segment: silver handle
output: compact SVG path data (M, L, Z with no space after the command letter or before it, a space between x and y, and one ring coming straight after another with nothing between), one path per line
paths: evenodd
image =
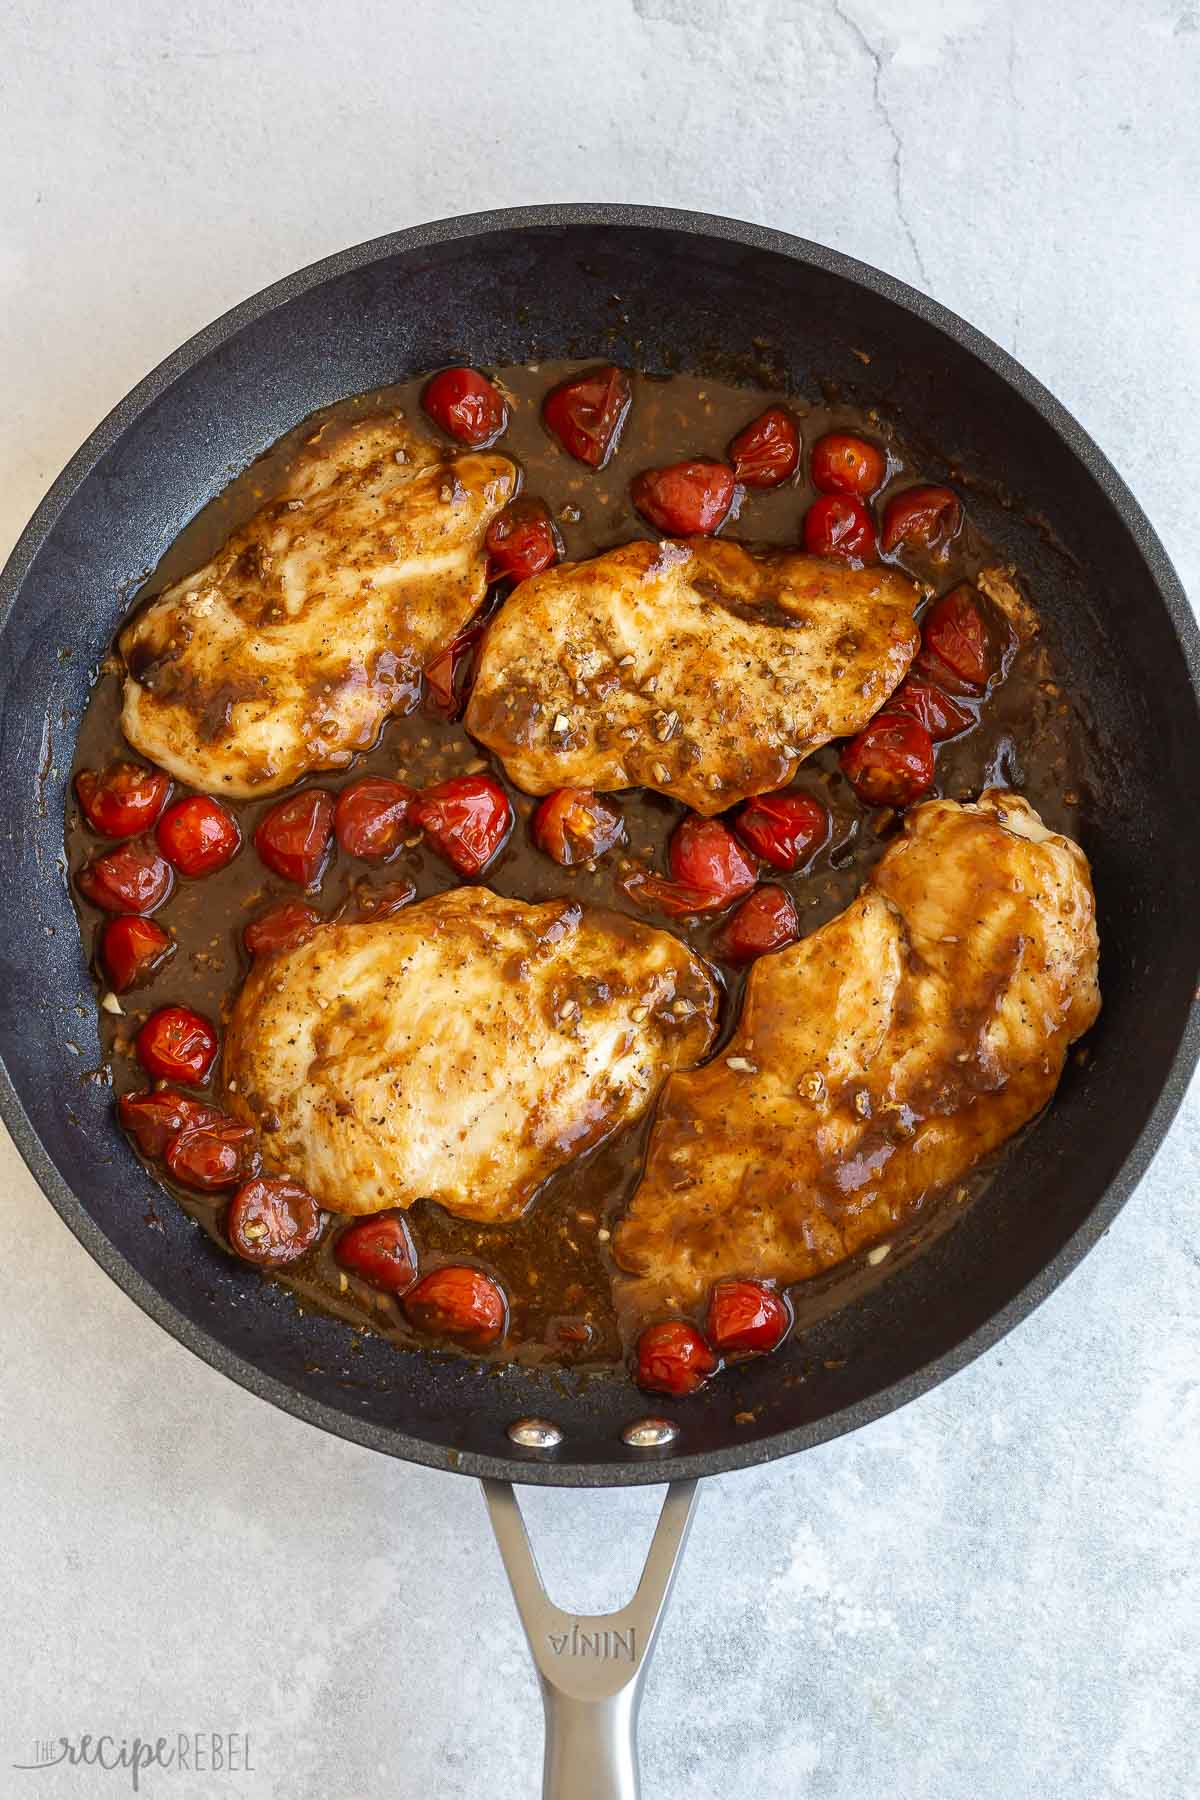
M545 1716L544 1800L637 1800L640 1791L636 1745L636 1723L642 1688L693 1514L697 1493L696 1481L675 1482L669 1487L637 1590L626 1608L607 1615L572 1615L555 1606L545 1593L515 1491L508 1482L487 1479L482 1482L495 1534L541 1684Z

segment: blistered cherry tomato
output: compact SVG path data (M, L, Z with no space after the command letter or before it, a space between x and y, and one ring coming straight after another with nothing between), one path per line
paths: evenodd
M222 1116L215 1108L168 1087L157 1089L148 1089L121 1096L118 1102L118 1116L121 1124L135 1140L143 1155L148 1158L161 1157L169 1141L188 1128L218 1119Z
M562 866L578 865L603 854L625 839L624 818L616 805L590 790L562 788L549 795L539 804L532 818L531 831L537 846Z
M77 876L77 884L83 896L96 906L113 913L150 913L162 903L171 891L174 879L170 866L159 853L152 839L142 839L121 844L90 862Z
M512 807L501 785L489 774L456 777L420 792L412 804L411 817L441 855L463 876L476 877L489 865L509 835L513 822Z
M149 830L158 818L171 787L171 778L162 771L123 761L110 765L98 774L90 770L81 770L75 779L76 793L89 824L96 832L109 837L128 837Z
M217 1112L212 1119L186 1124L166 1145L164 1159L169 1173L182 1184L200 1191L216 1191L236 1186L257 1173L261 1162L253 1126Z
M411 1286L416 1276L416 1257L408 1227L402 1215L394 1212L360 1219L343 1231L334 1245L334 1257L338 1263L374 1287L387 1292L402 1293Z
M443 1266L428 1273L406 1294L403 1305L410 1322L419 1329L434 1335L450 1337L482 1347L497 1341L503 1334L506 1323L506 1301L497 1283L479 1270L468 1266Z
M201 877L218 871L229 863L241 845L241 831L232 814L215 800L207 796L191 796L173 803L159 818L155 834L160 850L179 872L189 877Z
M157 1079L199 1085L205 1080L216 1055L218 1046L217 1034L209 1021L187 1007L173 1005L159 1009L150 1015L137 1034L136 1049L138 1057L148 1074Z
M793 475L799 464L800 448L799 430L794 416L783 407L772 407L763 412L730 442L728 453L736 480L752 488L767 489L779 486Z
M867 506L853 497L837 494L821 495L808 509L803 520L803 541L805 550L811 554L826 557L838 557L863 563L874 559L877 549L874 521Z
M255 957L267 956L295 948L307 941L323 922L322 915L313 908L300 901L281 901L269 907L246 924L243 933L243 942L248 953Z
M707 1337L715 1349L724 1355L735 1354L765 1353L775 1349L791 1329L792 1317L787 1301L776 1291L758 1281L729 1279L716 1282L711 1294L706 1323Z
M882 713L844 747L840 759L841 768L860 799L869 805L903 808L915 801L933 782L934 758L931 736L922 724L911 715Z
M954 737L974 723L974 715L937 684L918 673L909 675L889 699L887 707L888 712L909 714L923 725L935 743Z
M829 835L830 818L825 806L807 794L793 790L758 795L747 801L735 818L734 828L738 836L753 852L776 868L790 871L799 868Z
M492 522L487 531L485 542L488 555L488 575L491 580L506 578L519 582L538 574L555 563L562 554L562 547L556 527L545 503L535 497L520 496L509 504Z
M151 920L136 914L126 914L109 919L102 929L99 946L99 959L112 990L119 994L145 980L173 951L174 943L168 934Z
M338 797L334 812L334 828L338 844L344 853L377 863L385 862L399 850L410 805L415 795L415 790L399 782L383 777L366 776L350 784Z
M919 661L942 674L948 670L954 682L969 692L981 693L995 671L997 658L975 591L968 583L962 583L935 601L921 620L922 647Z
M474 660L475 649L484 632L486 619L481 617L457 635L424 669L428 700L432 702L433 710L449 719L457 719L465 707L470 684L467 674Z
M593 470L603 467L616 447L631 401L632 391L627 375L614 365L606 365L569 380L552 389L543 402L542 413L544 424L570 454Z
M881 541L883 551L888 554L901 544L924 549L939 557L945 556L949 542L958 534L962 521L962 508L957 496L948 487L921 485L905 490L888 501L884 511Z
M304 790L274 805L258 824L254 837L255 850L266 866L284 879L308 889L319 885L333 837L334 801L326 789L313 788Z
M308 1250L320 1234L323 1216L317 1200L300 1184L289 1179L259 1176L245 1183L232 1198L226 1215L225 1230L230 1246L242 1259L264 1266L279 1266L295 1261Z
M719 819L703 819L689 814L677 827L670 841L668 859L672 880L685 887L695 889L709 896L708 906L713 909L726 906L753 887L757 878L755 867L728 828Z
M637 1345L635 1379L642 1388L675 1396L685 1396L697 1390L719 1368L719 1360L694 1324L682 1319L670 1319L651 1324L642 1332Z
M812 482L819 492L868 499L883 484L887 470L886 457L879 447L867 439L848 433L830 433L821 437L813 447L811 464Z
M666 467L644 471L633 479L630 490L631 498L638 511L662 533L673 536L709 535L715 531L726 517L737 488L733 470L725 464L707 459L694 459Z
M494 383L474 369L463 366L454 366L441 371L428 382L422 394L422 407L442 430L459 442L474 448L480 448L494 441L506 427L508 415L504 398Z
M777 885L767 884L760 887L737 907L724 927L721 937L721 952L725 959L737 963L747 962L796 941L800 935L796 908L789 894Z

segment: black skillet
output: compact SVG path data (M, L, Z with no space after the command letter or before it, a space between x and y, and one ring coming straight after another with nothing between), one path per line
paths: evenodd
M653 1630L699 1477L790 1454L881 1416L965 1366L1050 1293L1108 1226L1161 1143L1200 1051L1195 999L1200 961L1200 636L1175 573L1137 504L1091 440L1030 374L958 318L891 278L806 241L720 218L635 208L568 205L480 215L423 226L350 250L278 283L207 328L147 377L97 429L47 494L0 579L0 837L7 849L7 925L0 951L0 1112L51 1203L104 1269L168 1331L236 1381L314 1424L398 1457L484 1478L551 1707L546 1791L579 1798L635 1792L631 1723ZM581 1382L410 1354L369 1338L356 1352L343 1325L296 1309L283 1292L216 1250L177 1208L161 1208L162 1231L143 1222L156 1189L115 1132L99 1062L94 996L63 872L64 782L88 688L130 594L189 518L253 457L314 408L451 361L488 365L596 355L652 370L729 374L765 356L797 392L816 396L832 380L847 401L895 415L921 444L925 475L963 487L981 530L1020 566L1036 596L1094 743L1083 831L1099 897L1104 1008L1083 1067L1072 1062L1053 1106L959 1223L916 1257L892 1256L871 1288L799 1340L681 1404L661 1403L662 1425L631 1432L647 1405L624 1379ZM666 1481L673 1487L636 1613L599 1623L557 1615L536 1591L510 1483L613 1485ZM508 1428L529 1418L547 1421L556 1446L521 1448Z

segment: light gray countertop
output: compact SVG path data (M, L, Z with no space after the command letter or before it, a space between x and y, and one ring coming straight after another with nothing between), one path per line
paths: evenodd
M622 199L725 211L830 243L924 287L1015 353L1080 417L1135 489L1193 593L1200 575L1194 516L1200 445L1200 16L1190 0L839 0L533 0L299 8L263 1L26 3L0 26L6 178L0 186L0 538L6 548L65 459L125 390L196 327L275 277L356 240L458 210L553 199ZM1200 1100L1195 1091L1143 1186L1078 1274L994 1353L899 1415L788 1463L708 1483L647 1691L642 1732L646 1800L756 1800L760 1793L838 1800L1194 1800L1198 1787L1197 1632L1200 1608L1200 1308L1197 1303ZM72 1800L128 1793L124 1774L10 1771L58 1732L249 1731L253 1772L146 1777L151 1800L364 1800L374 1795L523 1798L538 1792L540 1717L534 1681L477 1488L331 1440L250 1398L177 1346L121 1296L68 1235L6 1142L0 1148L0 1216L11 1277L0 1322L4 1447L0 1484L0 1795ZM529 1495L531 1523L556 1597L576 1606L614 1604L631 1583L659 1496L649 1492Z

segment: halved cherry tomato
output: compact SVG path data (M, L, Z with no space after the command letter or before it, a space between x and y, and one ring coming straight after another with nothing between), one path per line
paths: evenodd
M174 942L164 930L151 920L136 914L126 914L108 919L100 932L99 959L112 990L119 995L144 980L174 951Z
M172 784L170 777L160 770L122 761L110 765L98 774L90 770L79 771L75 779L76 792L91 829L108 837L129 837L150 829L160 814Z
M766 410L733 438L727 450L736 480L747 486L761 489L774 488L789 479L798 467L800 454L800 437L795 417L785 408L773 407Z
M269 907L244 926L243 942L248 953L256 958L293 949L307 941L323 922L322 914L303 902L284 900Z
M338 918L347 915L364 920L389 917L414 900L417 891L414 882L405 878L401 878L375 885L363 880L356 884L348 901L339 911Z
M952 490L942 486L920 485L905 490L888 501L884 511L881 541L883 552L890 553L902 543L931 552L940 559L947 554L949 544L962 526L962 505Z
M808 509L803 520L803 541L805 550L811 554L826 557L838 557L863 563L872 560L877 552L875 525L869 508L856 498L839 494L821 495Z
M509 504L492 522L487 531L485 543L488 554L488 575L490 580L507 578L520 583L554 564L562 556L562 545L554 522L544 501L534 497L520 496Z
M724 907L752 888L757 878L756 869L729 829L719 819L703 819L690 814L677 827L670 841L668 859L671 877L677 883L709 895L709 908Z
M427 383L422 395L422 407L440 428L459 442L474 448L480 448L493 442L506 428L508 417L507 406L503 396L494 383L474 369L463 366L454 366L442 370Z
M799 938L799 924L795 906L789 894L777 885L767 884L760 887L737 907L726 924L721 935L721 953L725 959L737 963L749 962L759 956L779 949Z
M415 790L399 782L383 777L366 776L350 784L338 796L333 817L334 829L339 846L344 853L381 864L397 853L402 843L403 831Z
M182 1184L200 1191L217 1191L235 1186L256 1174L262 1162L253 1126L217 1112L212 1119L186 1124L166 1145L164 1159L169 1173Z
M981 692L995 672L998 660L975 590L964 581L936 600L921 620L922 647L918 661L939 673L949 672L954 682L969 692Z
M631 482L630 495L636 509L660 531L671 536L709 535L718 528L728 513L736 491L736 477L728 465L708 459L693 459L670 466L643 471Z
M625 839L624 816L613 803L590 790L562 788L547 796L537 807L531 822L532 835L539 848L563 866L575 866L603 854Z
M463 876L476 877L491 863L512 830L513 812L504 788L490 774L456 777L420 792L411 805L411 817L441 855Z
M143 1090L121 1096L117 1107L120 1123L135 1140L143 1155L148 1158L161 1157L169 1141L185 1129L221 1118L217 1109L169 1087Z
M143 1067L153 1078L199 1086L206 1078L218 1049L217 1034L209 1021L187 1007L175 1005L158 1009L150 1015L137 1034L136 1050Z
M811 462L812 482L820 492L868 499L883 484L887 471L886 457L880 448L871 441L851 433L830 433L821 437L813 447Z
M642 1333L637 1344L635 1380L641 1388L676 1396L685 1396L697 1390L719 1367L719 1360L694 1324L682 1319L670 1319L651 1324Z
M908 676L887 702L887 712L909 714L924 726L935 744L957 735L975 723L975 716L936 683L917 673Z
M294 1180L259 1176L245 1183L232 1198L226 1215L225 1230L230 1246L243 1259L262 1266L279 1266L295 1261L307 1251L319 1236L323 1220L319 1202L304 1188Z
M267 867L284 879L311 890L319 885L333 837L334 801L326 789L313 788L304 790L274 805L258 824L254 836L255 850Z
M427 1273L406 1295L403 1304L410 1322L420 1330L436 1335L450 1337L482 1347L497 1341L505 1330L507 1309L503 1292L494 1280L475 1267L447 1265Z
M792 1315L786 1299L771 1288L757 1281L728 1279L716 1283L711 1293L706 1323L707 1336L714 1348L723 1354L765 1353L774 1350L788 1333L792 1323Z
M76 880L81 893L94 905L112 913L150 913L164 901L173 887L174 879L170 866L158 852L151 838L122 843L94 860L78 873Z
M612 365L605 365L556 386L545 398L542 409L543 423L569 453L592 469L602 469L615 449L631 403L632 391L628 378L623 371Z
M334 1260L372 1286L387 1292L401 1293L411 1286L417 1274L416 1255L407 1224L400 1213L386 1213L361 1219L342 1232L334 1246Z
M200 877L216 872L228 864L241 846L241 831L233 815L215 800L207 796L198 795L184 798L171 805L159 819L155 834L160 850L179 872L189 877Z
M827 839L830 829L830 815L822 804L807 794L793 790L758 795L747 801L735 818L734 828L739 838L756 854L776 868L789 871L797 869Z
M934 771L933 745L928 731L918 720L907 714L882 713L846 745L840 756L841 768L860 799L870 805L903 808L915 801L932 783Z

